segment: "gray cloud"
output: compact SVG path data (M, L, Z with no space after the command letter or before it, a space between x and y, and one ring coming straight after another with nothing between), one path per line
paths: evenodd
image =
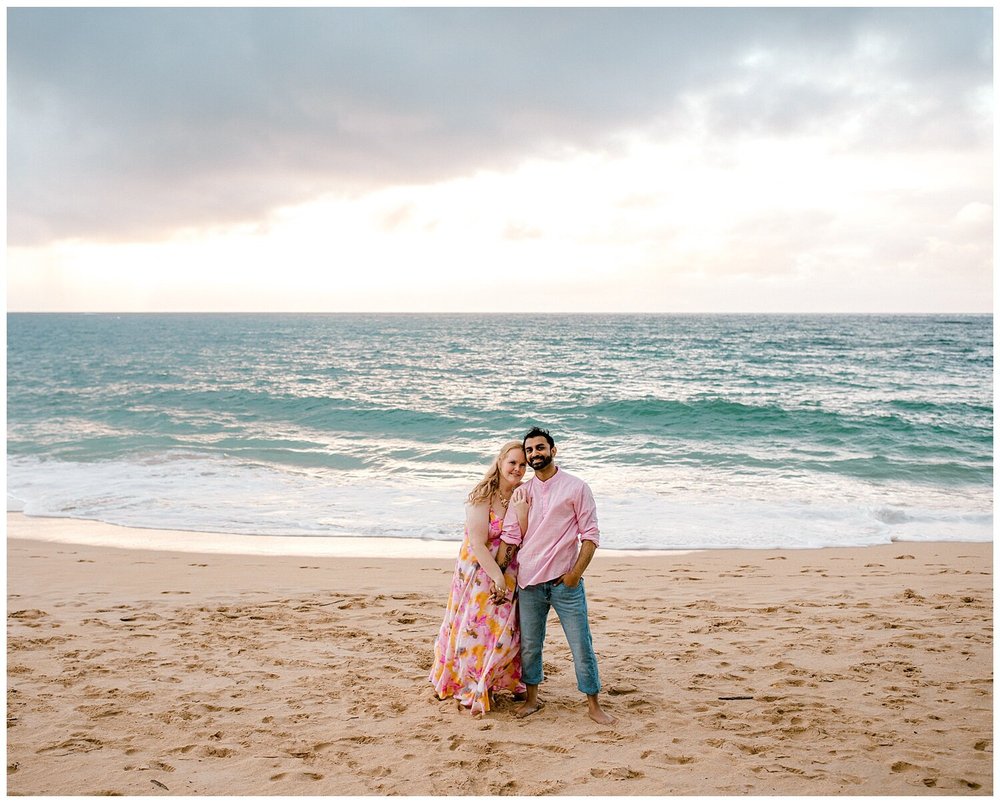
M481 167L503 168L529 155L557 154L565 147L605 148L618 131L646 129L670 136L693 125L680 98L704 97L710 135L715 137L824 130L853 112L864 122L854 147L916 147L927 143L989 141L989 125L970 106L971 91L992 83L991 9L346 9L51 9L13 8L8 11L8 228L11 244L32 244L63 237L143 238L176 228L256 218L275 206L302 201L326 191L355 192L389 183L447 178ZM757 67L744 59L760 54Z

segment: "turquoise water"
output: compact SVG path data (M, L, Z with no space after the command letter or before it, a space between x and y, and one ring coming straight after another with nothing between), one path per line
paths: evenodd
M538 422L556 435L562 466L589 481L597 496L605 546L622 548L803 547L884 543L890 540L990 540L993 472L992 316L564 315L106 315L8 314L8 509L142 526L255 534L364 535L460 539L463 498L498 445Z

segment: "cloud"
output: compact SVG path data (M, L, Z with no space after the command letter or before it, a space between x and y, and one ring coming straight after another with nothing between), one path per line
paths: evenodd
M991 120L979 98L992 79L991 9L638 9L222 8L127 9L11 8L8 12L8 233L11 243L24 245L66 238L121 240L155 238L175 229L259 219L274 209L334 192L350 195L398 183L439 181L483 170L509 169L530 157L553 158L566 151L613 149L621 134L639 131L664 138L690 135L700 127L707 141L838 130L847 147L933 147L989 141Z
M502 235L504 239L516 241L521 240L533 240L543 237L543 230L539 227L515 221L508 221L503 231Z

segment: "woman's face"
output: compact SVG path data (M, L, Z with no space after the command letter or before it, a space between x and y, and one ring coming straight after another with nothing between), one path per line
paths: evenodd
M514 448L507 452L501 459L499 466L501 478L507 483L511 485L516 485L520 483L525 473L527 465L525 454L523 450L519 448Z

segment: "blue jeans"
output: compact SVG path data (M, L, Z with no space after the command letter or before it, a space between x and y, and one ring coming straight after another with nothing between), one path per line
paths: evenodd
M555 609L571 650L579 690L586 695L598 694L600 687L597 660L593 649L588 617L584 583L582 578L577 586L570 588L553 580L519 589L518 594L518 606L521 637L522 681L528 685L539 685L544 678L542 658L542 650L546 628L546 621L550 608Z

